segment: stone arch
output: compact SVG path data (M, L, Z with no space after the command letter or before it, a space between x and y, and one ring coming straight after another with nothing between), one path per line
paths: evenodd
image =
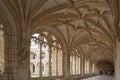
M4 27L4 42L5 48L4 46L5 53L4 51L5 58L4 56L5 60L5 65L4 65L5 67L4 70L5 68L4 72L5 76L4 74L4 79L7 80L17 80L17 31L13 20L11 14L9 14L9 12L5 6L4 3L3 4L1 0L0 3L0 14L2 21L2 23Z
M54 34L54 36L58 41L59 39L60 44L62 48L63 53L63 75L67 74L67 72L64 72L67 68L67 64L64 63L68 63L64 61L67 61L67 57L66 59L64 56L68 56L67 51L67 42L66 42L64 37L61 32L57 29L55 28L50 27L52 26L37 26L36 28L30 29L28 30L27 35L28 36L27 39L30 40L31 36L32 35L34 35L32 34L39 32L37 33L45 31L51 33L53 36ZM64 69L65 69L65 70L64 71Z
M37 33L45 31L50 33L55 36L56 39L59 40L59 41L61 45L61 47L65 48L64 49L68 48L66 46L67 44L64 37L63 36L61 32L57 29L53 28L50 26L39 26L35 28L31 28L29 29L27 35L28 33L27 37L28 35L28 40L30 40L32 34L36 33L39 32ZM66 50L64 50L64 51L65 51Z

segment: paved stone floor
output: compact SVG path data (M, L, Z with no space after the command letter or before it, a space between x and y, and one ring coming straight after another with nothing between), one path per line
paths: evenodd
M114 77L112 76L97 76L89 78L85 79L81 79L84 80L114 80Z

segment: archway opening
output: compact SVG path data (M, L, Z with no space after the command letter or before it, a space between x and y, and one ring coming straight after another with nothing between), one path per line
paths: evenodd
M101 75L114 75L114 64L111 62L106 60L104 61L99 61L98 64L98 73Z
M31 43L30 45L30 62L34 64L35 64L35 71L33 74L31 71L31 77L46 77L59 76L63 75L63 54L61 46L59 42L55 37L55 36L50 33L46 32L42 32L40 33L36 33L32 35L30 42ZM31 53L34 53L34 55L32 54ZM35 54L35 58L34 56Z

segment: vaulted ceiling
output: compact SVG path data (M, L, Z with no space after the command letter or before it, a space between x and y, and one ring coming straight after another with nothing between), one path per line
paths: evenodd
M55 30L59 31L59 34L64 36L62 36L67 46L71 48L75 48L79 49L80 53L81 53L86 56L91 58L91 59L99 61L100 60L108 60L112 61L114 60L116 45L116 28L117 20L116 16L118 15L117 12L117 0L1 0L0 2L4 4L8 10L12 17L18 29L18 32L23 32L20 34L24 34L29 30L31 31L38 27L45 26L47 26L52 28Z

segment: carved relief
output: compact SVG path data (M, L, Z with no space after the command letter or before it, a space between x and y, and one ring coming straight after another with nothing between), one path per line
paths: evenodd
M28 51L26 50L25 46L22 45L20 49L20 51L18 55L19 59L19 61L23 61L27 59L28 55Z

